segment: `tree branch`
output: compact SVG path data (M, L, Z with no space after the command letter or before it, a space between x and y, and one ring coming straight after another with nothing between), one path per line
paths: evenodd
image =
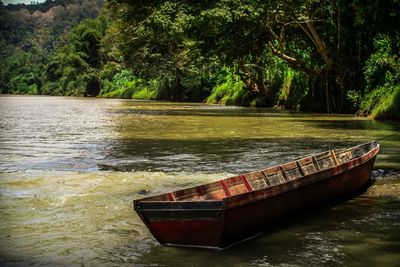
M275 48L271 42L268 42L268 45L271 50L273 54L279 57L287 62L291 64L296 65L299 63L298 59L295 58L287 55Z
M310 33L313 38L315 44L318 51L321 55L323 57L324 61L328 67L328 68L333 64L333 60L332 59L329 55L328 51L324 42L316 31L314 26L312 22L306 22L307 27Z
M318 69L312 69L308 68L305 64L298 59L287 55L283 53L283 52L276 49L271 42L268 42L268 45L274 55L280 58L285 61L294 68L303 72L311 76L315 76L320 75L323 71L324 68Z

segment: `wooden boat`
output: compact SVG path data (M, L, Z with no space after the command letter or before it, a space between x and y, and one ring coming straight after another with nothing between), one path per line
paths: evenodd
M346 149L333 150L305 157L295 161L224 179L211 183L145 198L134 200L134 209L157 240L162 244L168 245L216 248L225 248L263 232L267 227L278 219L296 212L311 205L353 193L368 185L376 156L379 150L379 144L375 141Z

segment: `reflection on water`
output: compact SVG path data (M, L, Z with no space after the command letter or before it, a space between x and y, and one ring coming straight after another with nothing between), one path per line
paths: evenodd
M395 126L349 116L308 114L276 113L267 110L187 104L114 100L44 97L0 97L0 264L25 266L29 264L50 265L129 265L136 264L156 266L212 266L339 265L376 265L395 266L400 260L400 238L399 234L400 202L361 197L317 210L293 219L283 226L270 230L255 239L222 252L164 247L157 244L140 220L132 211L131 201L136 198L211 181L236 173L283 162L304 155L336 147L353 145L393 134ZM375 166L382 168L400 169L400 136L392 136L381 141L382 148ZM385 172L385 177L376 171L377 179L382 182L398 175Z
M0 170L6 172L21 170L77 170L84 171L105 170L140 171L198 171L215 172L228 171L234 173L261 167L319 151L336 147L345 147L384 137L393 133L394 126L350 116L330 116L314 114L274 113L265 110L231 107L208 106L204 105L93 99L41 97L1 97L0 102L1 115L0 130L1 157ZM399 169L400 155L399 135L382 140L382 150L377 165Z

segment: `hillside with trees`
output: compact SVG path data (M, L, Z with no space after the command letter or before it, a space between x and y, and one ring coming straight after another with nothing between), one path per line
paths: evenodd
M97 17L102 6L102 0L58 0L54 1L49 0L40 4L26 5L22 4L5 6L0 3L0 42L1 48L0 57L2 64L0 72L0 85L3 93L31 94L59 94L56 92L47 92L42 90L47 81L48 71L48 66L55 52L67 41L66 37L74 27L84 20Z
M1 6L1 44L4 48L0 56L6 63L0 74L2 93L18 93L112 97L119 98L156 99L175 101L198 101L234 105L270 107L333 113L357 113L381 119L400 119L400 4L397 0L351 1L319 1L315 0L289 1L241 1L227 0L205 1L145 1L107 0L100 11L101 1L88 0L74 1L47 1L43 4L22 8Z

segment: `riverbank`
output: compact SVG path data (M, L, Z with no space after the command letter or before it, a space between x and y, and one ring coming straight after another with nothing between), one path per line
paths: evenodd
M380 199L385 199L400 200L400 170L385 169L377 168L372 173L372 184L363 195L368 197Z
M400 200L400 181L395 183L381 184L377 184L372 186L367 190L366 195L372 197L378 198L393 199Z
M376 198L391 199L396 200L400 200L400 172L383 170L379 169L374 171L373 176L373 183L367 190L365 194L366 196Z

